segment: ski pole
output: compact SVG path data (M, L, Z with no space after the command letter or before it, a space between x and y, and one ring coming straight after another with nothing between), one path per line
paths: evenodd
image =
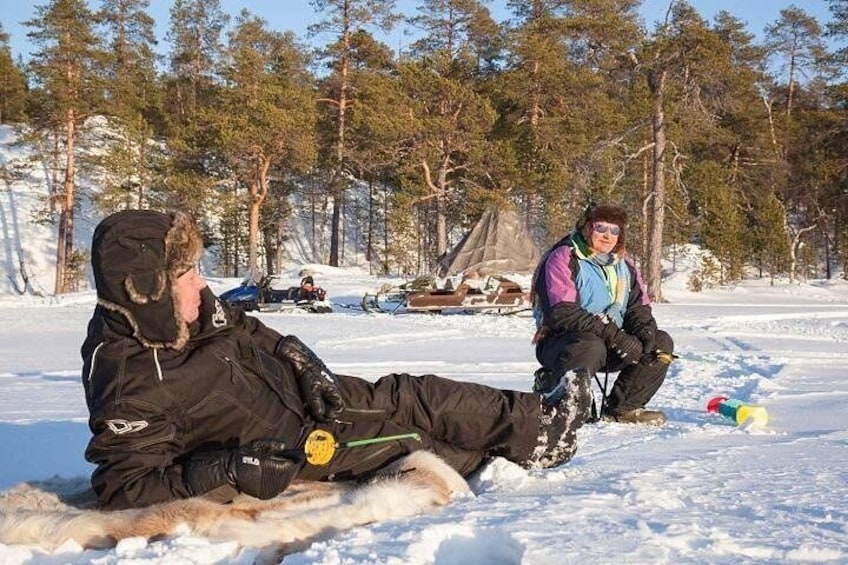
M304 444L304 451L308 462L315 466L326 465L332 459L337 449L358 447L405 439L412 439L416 441L421 441L420 434L414 432L410 433L381 436L338 443L329 431L316 429L309 434Z

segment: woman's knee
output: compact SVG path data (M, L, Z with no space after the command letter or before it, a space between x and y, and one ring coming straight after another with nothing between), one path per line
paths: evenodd
M607 349L603 339L591 333L574 333L550 338L537 349L537 357L542 365L550 369L567 371L577 369L585 369L590 372L595 372L605 363L607 355Z
M657 330L656 339L656 344L657 348L661 351L669 353L673 353L674 349L674 344L673 340L670 335L666 332L662 330Z

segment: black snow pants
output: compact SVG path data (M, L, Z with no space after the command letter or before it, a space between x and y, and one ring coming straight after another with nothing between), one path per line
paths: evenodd
M349 441L416 432L422 440L407 439L356 447L339 448L328 465L318 466L307 464L298 476L303 479L347 480L369 475L393 460L419 449L427 449L440 456L462 475L467 476L489 457L501 456L518 463L526 461L537 445L540 427L540 398L537 394L503 390L472 383L459 382L431 375L390 374L373 383L357 377L339 376L340 386L347 407L336 421L314 426L331 432L340 444Z
M537 358L542 366L560 374L579 369L585 370L592 376L600 371L611 372L620 372L607 399L607 413L618 414L644 407L662 385L668 370L668 364L657 362L649 365L626 363L606 347L604 340L592 333L581 332L550 335L537 344L536 352ZM673 342L668 333L658 329L656 336L656 345L659 350L669 353L673 353Z

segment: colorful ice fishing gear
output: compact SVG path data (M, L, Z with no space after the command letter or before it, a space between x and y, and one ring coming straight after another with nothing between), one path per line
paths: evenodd
M768 413L764 407L749 404L737 399L732 399L725 396L718 396L709 400L707 404L707 411L711 413L718 413L732 420L738 425L746 424L760 427L765 426L768 422Z

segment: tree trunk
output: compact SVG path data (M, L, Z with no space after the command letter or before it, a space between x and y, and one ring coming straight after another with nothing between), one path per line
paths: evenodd
M785 114L787 118L791 117L795 92L796 59L796 50L793 48L790 54L788 82L788 89Z
M248 255L248 270L254 278L259 272L258 257L258 241L260 212L261 206L267 194L267 175L270 165L270 160L260 155L257 159L255 175L249 191L249 204L248 208L249 214Z
M61 168L60 165L60 136L58 130L52 130L52 148L50 153L51 157L50 180L48 189L49 191L49 208L51 215L56 212L57 200L57 192L58 180Z
M373 240L374 234L374 219L375 193L374 182L372 178L369 178L368 185L369 196L368 205L367 231L366 236L367 240L366 245L366 255L365 259L369 266L369 274L372 274L372 265L374 244Z
M339 266L340 214L343 203L344 181L345 133L346 108L347 104L350 42L351 35L350 28L350 12L352 8L350 1L346 0L344 4L342 40L343 44L340 65L340 86L337 119L336 172L333 177L332 192L334 199L331 234L331 245L329 262L330 266Z
M63 193L58 234L55 288L55 294L62 294L70 291L72 281L75 275L72 268L74 223L75 186L74 182L75 168L74 150L75 142L75 113L73 108L68 110L66 121L66 128L67 132L65 156L66 157L65 174L63 185Z
M661 286L661 267L664 221L666 130L664 111L664 98L667 73L664 69L656 73L649 74L648 80L654 103L652 122L652 129L654 141L653 158L653 204L651 208L651 223L649 233L649 239L646 281L650 298L655 302L664 302Z
M436 198L436 212L437 216L436 227L436 241L437 251L436 255L437 259L441 259L445 254L447 250L447 228L446 211L447 189L447 164L445 161L440 167L438 175L438 182L439 192Z
M790 267L789 274L790 284L794 284L797 279L797 253L801 246L801 239L804 233L815 229L816 225L815 224L799 229L793 236L790 247Z
M650 174L652 161L646 152L642 159L642 211L642 223L640 233L640 269L644 269L645 264L648 256L648 229L650 224L648 208L650 201L651 203Z
M339 253L340 219L341 215L340 206L340 189L333 189L333 205L331 225L329 266L339 266Z
M276 273L283 273L284 257L283 251L284 249L284 239L286 222L284 218L280 217L277 220L277 235L276 258Z
M385 192L384 191L383 218L383 226L384 230L383 245L383 274L388 275L390 271L389 252L389 225L388 221L389 215L389 188L388 184L384 184Z
M138 161L139 169L139 182L137 200L137 209L144 209L145 191L145 187L150 179L150 168L145 165L147 165L146 161L147 155L145 142L147 131L142 129L138 139L139 143L138 153L139 157Z

